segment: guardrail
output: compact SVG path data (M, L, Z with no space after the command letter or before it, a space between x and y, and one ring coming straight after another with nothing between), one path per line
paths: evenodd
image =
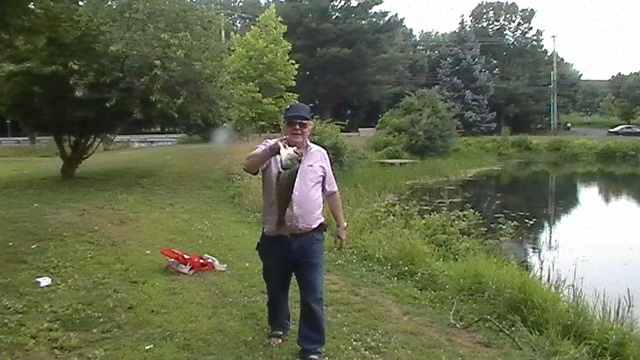
M0 138L0 146L11 146L30 145L31 143L28 137L13 137L9 138L7 137L3 137L5 138ZM42 139L36 139L36 144L48 143L50 141L40 138Z
M152 135L118 135L113 139L113 143L117 145L129 144L129 146L134 147L163 146L175 145L181 137L186 136L182 134L154 134ZM0 146L22 146L31 145L31 140L27 137L0 137ZM53 143L52 137L35 137L35 144L46 144Z

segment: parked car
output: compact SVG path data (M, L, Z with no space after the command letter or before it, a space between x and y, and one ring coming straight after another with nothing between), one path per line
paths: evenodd
M640 136L640 127L639 127L635 125L620 125L613 128L609 129L608 128L607 134L609 135L628 136Z

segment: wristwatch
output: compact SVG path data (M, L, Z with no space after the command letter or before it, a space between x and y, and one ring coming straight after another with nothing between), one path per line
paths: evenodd
M348 225L347 221L346 223L345 221L342 226L339 226L336 228L341 229L346 229Z

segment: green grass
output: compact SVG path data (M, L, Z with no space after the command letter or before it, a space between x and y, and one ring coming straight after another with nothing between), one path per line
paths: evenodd
M294 359L297 351L293 336L280 348L265 346L265 297L255 245L260 230L254 213L232 201L237 194L237 182L248 178L239 172L240 161L250 145L244 144L228 149L217 149L204 145L181 145L163 148L99 152L82 165L74 181L62 181L59 177L60 160L52 157L26 156L14 149L0 149L0 240L3 250L0 254L0 358L5 359L267 359ZM374 273L359 277L355 268L342 264L349 252L339 253L327 242L326 302L328 319L327 359L410 359L421 358L446 359L526 359L507 342L500 344L473 332L450 328L446 312L430 308L411 285L388 283ZM160 248L172 246L187 252L212 254L228 265L227 272L213 272L192 276L173 275L165 270ZM33 280L38 276L52 276L52 286L38 289ZM291 292L294 315L296 292ZM355 237L352 242L367 242Z
M97 153L80 167L77 180L63 182L59 176L60 160L43 150L0 148L0 242L4 250L0 255L0 359L193 359L295 359L296 286L292 286L293 334L280 349L266 346L265 297L255 245L259 234L260 180L240 172L241 160L254 144L242 143L223 149L194 144L136 150L126 149ZM340 252L327 240L326 306L328 321L327 359L630 359L638 357L638 341L631 331L608 320L600 321L581 300L569 304L560 300L560 295L490 252L475 215L468 213L442 214L425 218L413 216L413 208L390 201L410 183L468 176L479 169L498 166L524 152L571 153L572 159L594 151L615 159L639 153L623 141L607 146L582 139L523 138L465 140L451 156L398 167L359 163L337 173L350 226L348 250ZM172 246L187 252L212 254L228 265L227 271L187 276L167 273L159 249ZM465 330L451 325L451 319L464 324L486 315L509 330L502 331L489 321L482 321ZM32 281L43 274L55 279L51 287L39 289Z

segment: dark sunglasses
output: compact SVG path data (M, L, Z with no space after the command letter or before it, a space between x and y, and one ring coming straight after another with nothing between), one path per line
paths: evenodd
M309 124L309 122L307 121L287 120L286 122L286 126L290 128L294 128L297 125L299 128L304 129L308 128Z

